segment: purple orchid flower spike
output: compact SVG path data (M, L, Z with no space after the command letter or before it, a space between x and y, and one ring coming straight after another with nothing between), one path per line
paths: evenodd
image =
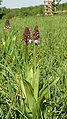
M31 43L32 41L30 36L30 32L29 27L26 27L23 34L23 39L27 44L28 42Z
M34 38L34 42L37 46L38 43L38 39L40 38L39 32L37 24L34 28L34 29L32 36L33 40Z
M6 20L5 24L4 29L10 29L11 27L10 28L10 24L9 20Z

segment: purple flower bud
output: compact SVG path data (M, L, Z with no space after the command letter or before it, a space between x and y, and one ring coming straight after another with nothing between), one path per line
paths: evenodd
M5 30L6 28L8 29L12 28L10 26L10 24L9 20L6 20L4 28Z
M26 43L29 42L31 43L32 40L31 40L29 27L26 27L23 34L23 39Z
M40 39L39 32L37 24L34 28L33 35L32 33L32 37L34 40L35 44L39 43L38 42L39 37Z

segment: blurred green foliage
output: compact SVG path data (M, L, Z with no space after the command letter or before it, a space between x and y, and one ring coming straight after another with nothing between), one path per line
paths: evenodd
M33 7L31 6L32 7L22 8L8 9L4 7L5 8L1 8L1 11L0 9L2 16L1 18L5 19L6 17L6 19L13 18L18 16L22 18L22 17L31 16L43 16L44 14L44 6L42 5ZM67 3L62 3L64 4L55 4L57 5L53 4L53 11L55 6L56 6L56 8L57 12L59 10L67 10ZM1 15L0 14L0 16L1 16Z

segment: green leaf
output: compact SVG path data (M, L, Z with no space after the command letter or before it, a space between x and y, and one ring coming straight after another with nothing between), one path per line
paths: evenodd
M24 85L26 94L28 101L30 110L32 111L35 101L33 93L33 89L31 85L30 86L30 82L29 84L26 80L23 80Z
M28 77L27 75L26 79L31 85L33 88L33 69L31 68L28 73Z
M49 86L50 86L51 88L51 86L56 84L59 79L59 76L58 78L52 81L49 85L48 87L48 84L47 86L42 88L39 93L39 97L42 99L44 96L48 98L48 90Z
M38 68L35 73L34 76L33 82L34 84L34 97L36 100L37 102L38 96L39 84L39 68Z

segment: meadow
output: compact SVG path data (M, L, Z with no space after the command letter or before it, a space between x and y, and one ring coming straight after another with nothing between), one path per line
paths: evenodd
M49 16L43 17L45 16L33 16L22 18L18 18L20 17L10 19L10 21L11 29L4 29L5 20L0 20L0 118L3 119L67 119L67 14L63 14L61 15ZM34 43L28 44L28 61L29 69L28 76L26 79L26 59L25 61L26 53L26 43L22 40L21 42L21 40L25 27L28 26L30 30L31 35L36 24L37 26L38 24L39 34L40 32L40 37L38 40L38 42L36 54L36 70L35 74L33 71L34 59ZM35 82L33 87L31 80Z

